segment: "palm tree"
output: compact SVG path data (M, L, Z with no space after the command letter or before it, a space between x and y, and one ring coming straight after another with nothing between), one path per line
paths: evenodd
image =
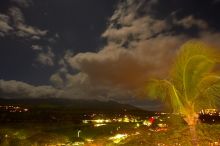
M202 109L206 108L215 107L218 100L220 96L220 77L217 73L213 73L214 68L216 64L219 60L217 53L214 48L209 46L204 43L195 40L193 41L189 41L182 45L176 59L168 79L160 80L151 80L147 87L148 95L152 97L156 97L161 99L172 107L173 111L181 114L189 126L193 134L193 138L196 139L195 130L195 125L197 124L198 116L198 112Z

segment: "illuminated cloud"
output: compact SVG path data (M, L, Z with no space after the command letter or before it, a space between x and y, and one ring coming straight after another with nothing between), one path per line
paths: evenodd
M27 37L36 36L41 37L46 35L47 33L47 31L46 30L42 30L38 28L25 24L25 20L22 11L21 13L21 9L17 7L13 7L9 8L9 15L11 16L12 22L15 27L16 31L15 34L19 37Z
M9 24L9 17L7 15L1 14L0 15L0 31L3 35L3 37L5 33L10 33L8 32L13 30L13 29Z
M55 55L50 47L48 47L46 53L45 51L41 51L38 55L36 59L37 62L43 64L43 65L52 66L54 65L54 61Z
M49 46L52 40L55 42L55 38L58 38L59 36L60 35L56 34L52 37L48 37L48 31L46 30L41 29L35 26L29 25L26 22L25 17L22 11L23 8L28 8L34 3L30 0L12 0L10 1L12 5L10 6L9 7L6 14L1 14L0 12L0 37L23 38L28 42L34 41L34 44L30 46L35 52L37 57L35 60L39 63L43 65L50 66L54 66L54 61L55 55L51 48ZM48 45L42 45L44 41L48 43ZM42 44L40 45L37 44Z
M11 4L12 3L21 7L28 7L33 4L33 1L31 0L11 0Z
M55 87L60 88L62 88L64 86L64 82L61 76L59 75L61 74L56 73L54 74L50 77L51 84L52 83Z
M208 28L208 24L204 21L203 20L194 18L194 16L190 15L186 17L182 18L184 19L177 20L174 16L173 20L174 24L182 26L187 29L191 28L191 27L195 26L200 29L206 29Z
M173 15L173 13L170 14L169 21L168 17L163 19L151 15L151 7L157 4L157 1L149 1L145 4L143 1L139 2L132 0L121 2L118 6L113 15L109 20L109 24L106 30L103 32L102 37L107 40L107 44L98 52L89 52L76 54L76 55L69 58L69 63L73 69L76 69L87 76L86 80L88 80L90 85L93 90L97 90L97 95L101 95L101 91L97 86L107 87L104 89L114 92L110 89L116 89L122 92L115 92L114 96L110 97L119 97L123 94L129 97L139 96L139 89L143 88L148 80L155 77L166 78L169 72L172 62L178 52L179 47L188 40L194 38L189 35L182 33L175 33L173 29L176 26L180 26L185 29L189 29L192 27L197 27L198 31L197 38L193 39L199 39L208 43L217 42L219 34L213 34L207 23L203 20L195 18L193 15L186 16L177 20ZM146 13L141 15L139 13L140 9L144 9Z
M41 37L46 36L48 31L47 30L43 30L39 28L26 24L24 16L20 7L29 7L32 3L32 1L28 0L11 0L12 6L8 8L8 12L5 14L0 13L0 31L2 35L0 36L11 36L15 35L18 37L31 39L35 40L38 39L38 41Z
M24 82L12 80L8 81L2 80L0 80L0 96L6 98L42 98L58 97L61 92L62 91L60 91L56 89L51 86L35 86L28 84Z
M43 50L43 47L39 45L33 45L30 47L34 50L39 51Z
M164 77L167 73L171 60L174 56L176 51L181 44L186 40L185 36L173 36L166 33L170 28L169 24L164 20L159 20L155 19L149 15L139 16L137 11L141 4L139 3L129 1L128 3L120 3L110 20L110 24L101 36L107 39L107 45L100 51L96 53L80 53L69 59L69 63L73 68L77 69L83 73L87 74L91 82L97 82L103 85L119 86L120 87L131 90L135 90L143 86L150 77Z

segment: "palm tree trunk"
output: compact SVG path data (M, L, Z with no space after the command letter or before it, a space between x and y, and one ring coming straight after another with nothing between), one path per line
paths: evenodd
M190 125L189 128L190 128L190 132L192 139L191 138L192 141L191 142L193 146L198 146L198 141L196 131L196 125Z
M184 119L187 123L190 129L190 134L192 138L192 141L191 142L193 146L198 146L198 140L196 132L196 125L198 121L198 114L196 113L188 115L184 118Z

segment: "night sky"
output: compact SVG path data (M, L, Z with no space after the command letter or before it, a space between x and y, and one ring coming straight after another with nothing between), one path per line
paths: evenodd
M146 81L151 78L166 78L173 59L178 52L180 46L189 39L197 39L216 46L220 46L220 0L114 0L45 0L41 1L37 0L0 0L0 98L48 98L53 97L60 98L114 100L139 106L149 109L159 109L161 105L154 101L142 100L143 96L139 97L138 91L146 85Z

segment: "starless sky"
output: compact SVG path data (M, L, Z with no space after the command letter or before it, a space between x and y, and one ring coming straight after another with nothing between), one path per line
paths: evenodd
M37 0L0 0L0 98L48 98L53 97L62 98L87 99L114 100L139 106L144 106L149 109L156 109L160 106L156 102L141 100L138 93L145 85L148 79L153 78L166 78L173 59L178 52L180 46L189 39L197 39L213 45L220 46L220 0L108 0L45 0L41 1Z

